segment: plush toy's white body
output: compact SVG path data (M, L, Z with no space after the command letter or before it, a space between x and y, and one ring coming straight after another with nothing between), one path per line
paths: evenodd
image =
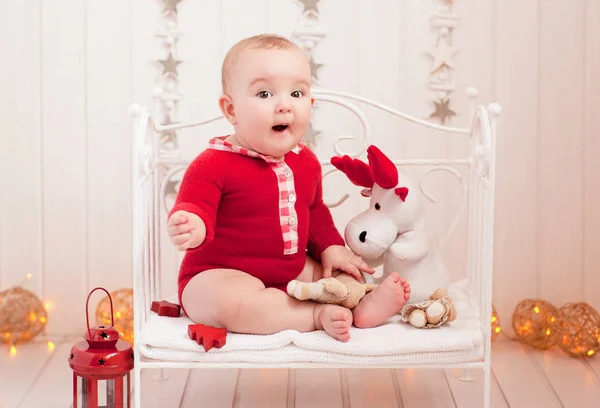
M368 209L350 220L345 230L345 238L349 247L372 267L383 265L383 278L395 271L410 282L411 289L410 303L420 303L430 297L435 290L449 287L450 281L448 273L439 253L438 247L428 229L426 222L421 198L413 184L405 175L399 173L393 163L372 145L368 150L369 165L349 158L336 159L335 165L347 174L353 183L367 188L361 193L365 196L370 196L370 204ZM372 175L370 179L364 175L369 169Z

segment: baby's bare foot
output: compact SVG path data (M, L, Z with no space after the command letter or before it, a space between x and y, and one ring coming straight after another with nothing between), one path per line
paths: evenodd
M410 296L410 284L398 274L394 272L387 277L378 287L371 292L367 294L353 310L354 326L361 328L369 328L378 326L384 323L391 317L400 311Z
M346 343L350 338L349 330L352 324L352 313L349 309L335 305L324 304L322 305L316 305L314 315L316 329L318 330L322 329L333 338Z

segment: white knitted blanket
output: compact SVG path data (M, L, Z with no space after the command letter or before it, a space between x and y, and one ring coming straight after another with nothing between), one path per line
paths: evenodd
M416 329L402 322L397 315L383 325L372 329L360 329L352 327L350 331L351 339L345 343L334 340L323 331L303 333L293 330L287 330L271 335L252 335L228 333L225 346L220 349L213 348L207 351L187 336L187 326L193 323L185 316L177 318L161 317L152 312L135 343L144 356L154 359L174 361L280 363L295 362L311 362L359 365L450 362L469 361L482 357L483 333L478 308L464 279L453 284L449 291L457 310L458 320L435 329Z

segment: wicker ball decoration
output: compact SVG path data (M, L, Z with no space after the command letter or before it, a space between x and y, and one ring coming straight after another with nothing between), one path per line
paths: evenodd
M516 338L522 342L529 345L542 350L548 349L557 343L558 339L558 334L554 328L554 324L556 320L557 312L556 308L551 304L542 300L525 299L517 304L512 316L512 325Z
M110 293L113 301L114 315L114 326L119 332L122 339L132 345L134 340L134 330L133 325L134 321L133 306L133 289L120 289ZM96 323L99 325L111 325L111 310L108 296L104 296L99 302L96 309Z
M0 341L14 345L26 342L31 340L41 332L47 323L47 313L40 299L33 293L21 287L15 287L0 293Z
M500 334L501 330L500 320L497 312L494 306L492 305L491 327L491 337L493 342L498 336Z
M561 307L558 311L556 327L559 337L558 345L562 350L575 357L592 357L600 351L600 314L592 307L588 303L581 302L579 303L568 303Z

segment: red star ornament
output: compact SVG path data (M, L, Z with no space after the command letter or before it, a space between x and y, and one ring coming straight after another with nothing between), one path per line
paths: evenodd
M176 304L164 300L162 301L153 301L151 307L151 311L156 312L159 316L178 317L180 314L180 305Z
M188 337L204 347L205 351L209 351L212 347L221 348L226 344L226 340L227 330L224 328L217 328L200 324L190 324L188 327Z

